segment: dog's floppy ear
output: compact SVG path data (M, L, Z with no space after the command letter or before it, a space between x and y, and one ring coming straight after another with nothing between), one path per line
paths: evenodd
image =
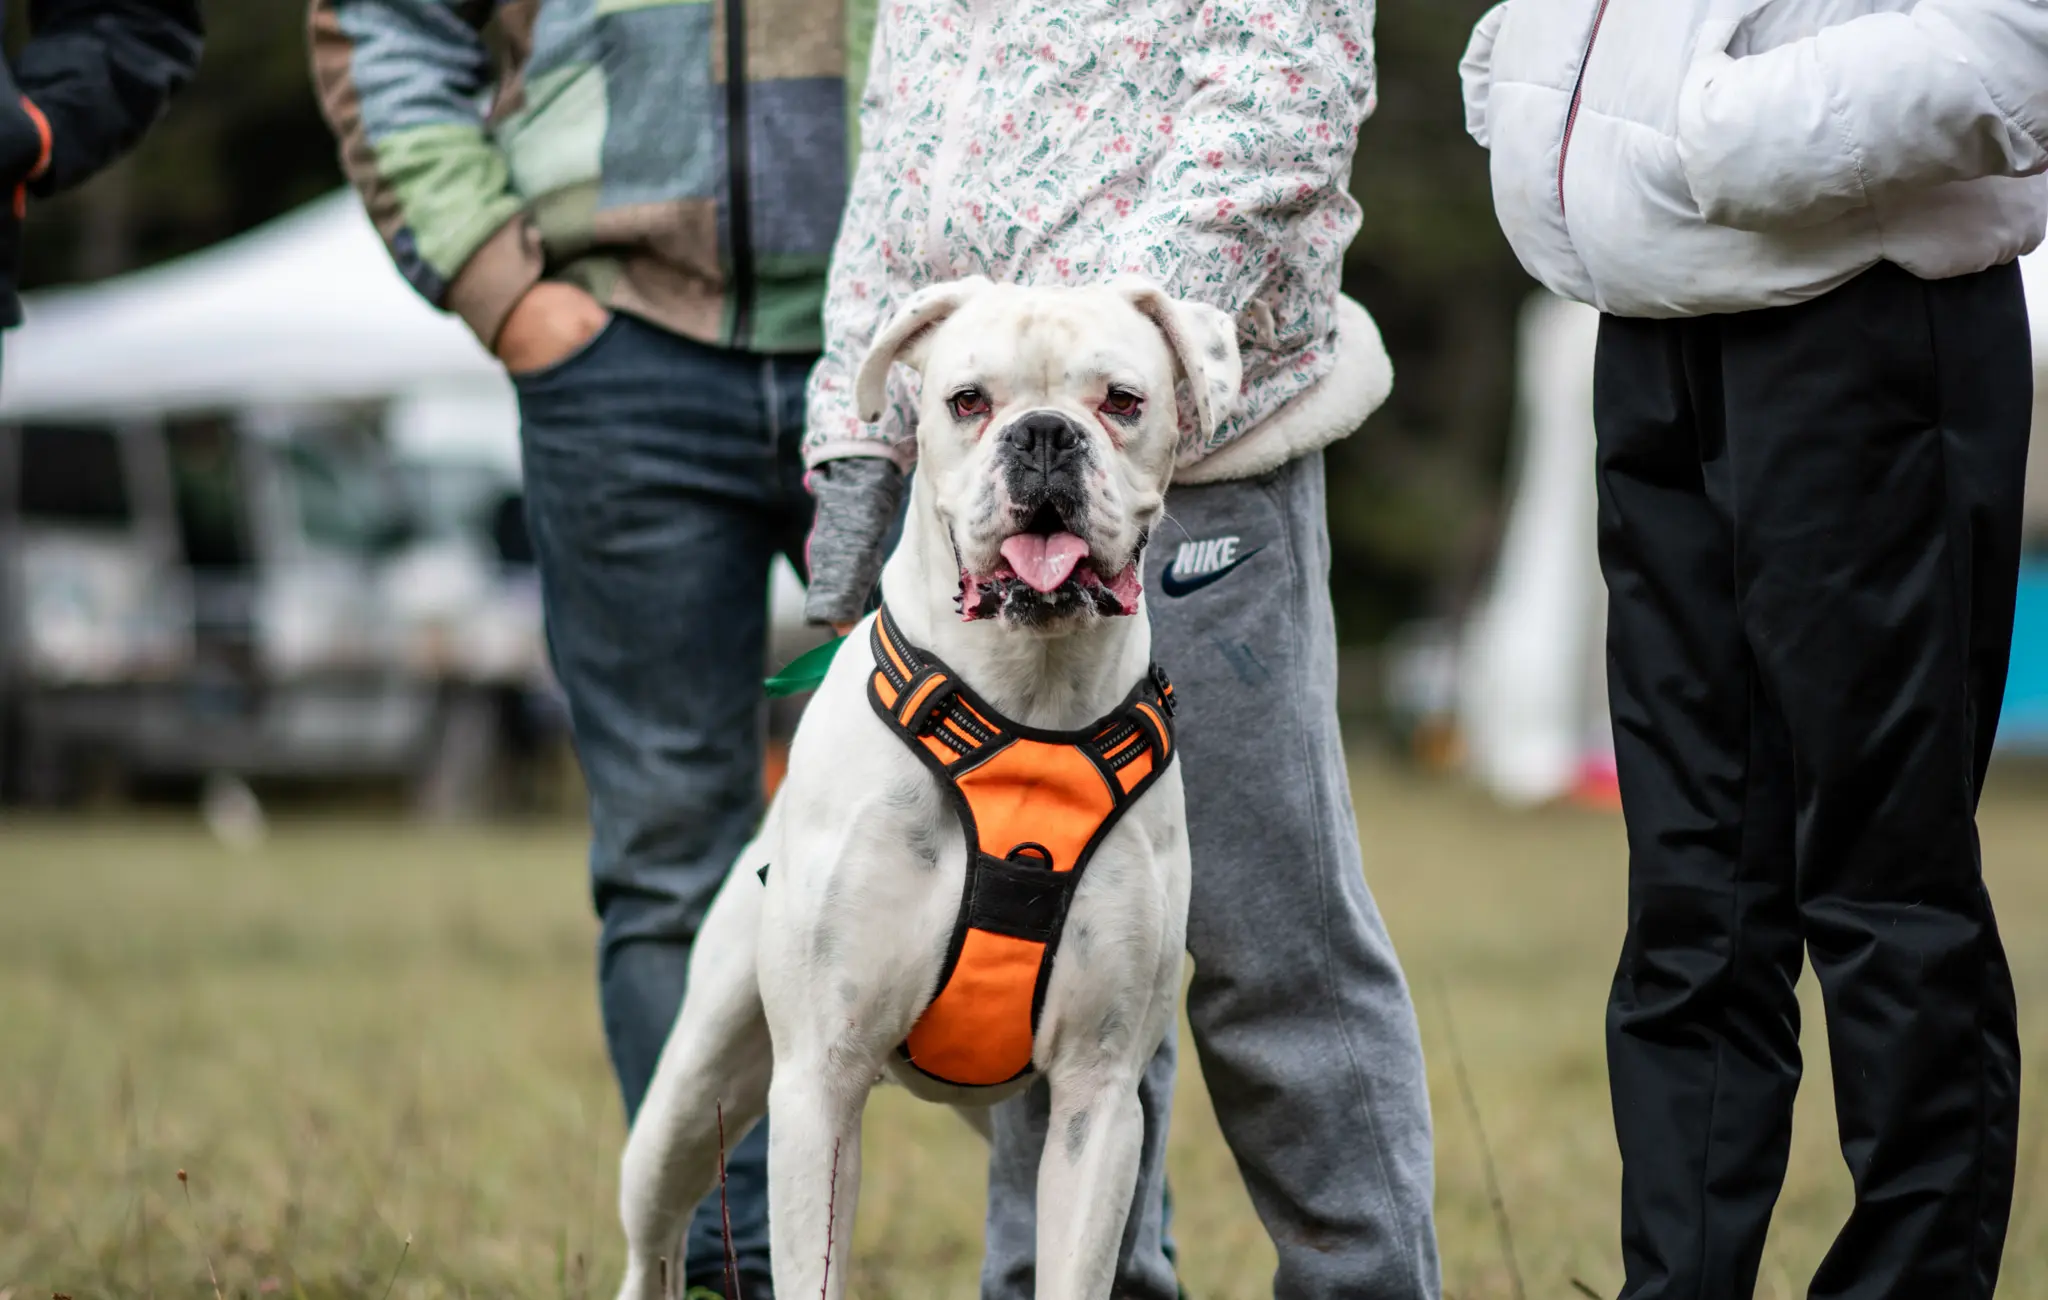
M1114 285L1135 307L1156 324L1165 337L1191 393L1197 425L1205 438L1236 409L1243 370L1233 320L1225 313L1208 305L1170 297L1154 283L1132 277L1118 279Z
M855 378L855 397L860 419L871 423L881 417L886 401L886 384L891 365L899 360L916 369L922 362L921 345L931 331L967 301L993 285L986 277L977 276L926 287L911 296L875 339Z

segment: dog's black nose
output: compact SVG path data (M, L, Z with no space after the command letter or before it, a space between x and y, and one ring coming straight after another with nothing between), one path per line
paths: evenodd
M1019 467L1034 470L1049 477L1074 457L1083 444L1082 431L1067 417L1054 411L1029 412L1012 423L1002 434L1002 444L1010 460Z
M1066 416L1050 409L1023 413L1000 433L998 449L1007 490L1014 507L1025 515L1049 507L1068 530L1077 530L1083 521L1086 497L1085 478L1091 452L1082 429Z

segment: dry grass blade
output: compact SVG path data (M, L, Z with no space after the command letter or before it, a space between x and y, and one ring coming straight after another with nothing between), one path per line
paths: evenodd
M728 1300L742 1300L730 1214L727 1184L726 1137L723 1121L722 1105L722 1101L715 1103L719 1146L718 1169L725 1272Z
M1463 1103L1479 1144L1487 1190L1498 1232L1502 1254L1515 1300L1526 1300L1526 1290L1520 1272L1508 1213L1500 1187L1494 1157L1485 1132L1457 1032L1449 998L1442 979L1438 977L1435 983L1456 1079Z
M412 1235L408 1233L401 1250L400 1256L396 1262L382 1294L379 1300L388 1300L395 1283L408 1255L412 1241Z
M61 1038L37 1092L34 1112L27 1125L26 1168L18 1211L15 1215L15 1226L25 1227L32 1221L36 1182L42 1159L50 1115L60 1087L64 1059L69 1041Z
M192 1214L195 1230L198 1226L196 1212L192 1200L188 1175L185 1169L179 1168L176 1175L188 1207L188 1213ZM221 1289L210 1252L202 1248L202 1254L206 1262L215 1300L224 1300Z
M827 1238L824 1261L824 1268L820 1300L828 1300L830 1270L836 1231L836 1206L838 1187L838 1173L840 1154L840 1142L835 1140L830 1178L830 1192L828 1198Z

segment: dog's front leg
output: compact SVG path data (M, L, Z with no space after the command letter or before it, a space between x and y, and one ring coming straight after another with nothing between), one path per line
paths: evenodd
M743 858L713 902L691 958L686 996L628 1140L621 1164L620 1204L629 1257L619 1300L668 1300L682 1294L682 1243L689 1215L699 1199L714 1185L722 1152L738 1142L763 1114L772 1074L772 1044L759 993L756 959L762 888Z
M1090 1072L1051 1079L1051 1108L1037 1191L1037 1300L1105 1300L1111 1293L1118 1253L1138 1174L1143 1128L1135 1075Z
M770 1133L769 1174L771 1244L777 1296L841 1300L845 1289L860 1179L860 1124L874 1071L848 1072L808 1053L803 1059L777 1062L769 1103L776 1118Z

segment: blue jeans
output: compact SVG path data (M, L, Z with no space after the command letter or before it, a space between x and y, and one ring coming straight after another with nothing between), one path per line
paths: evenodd
M761 815L765 709L762 689L770 563L779 551L800 565L811 514L799 453L808 359L716 350L620 314L583 349L553 367L518 378L527 511L540 569L550 655L565 692L590 801L592 889L601 927L598 986L607 1041L629 1120L641 1103L683 994L691 948L708 905ZM749 1297L770 1297L766 1192L766 1124L728 1154L729 1196L734 1246ZM686 1283L722 1290L723 1242L715 1192L691 1222Z

